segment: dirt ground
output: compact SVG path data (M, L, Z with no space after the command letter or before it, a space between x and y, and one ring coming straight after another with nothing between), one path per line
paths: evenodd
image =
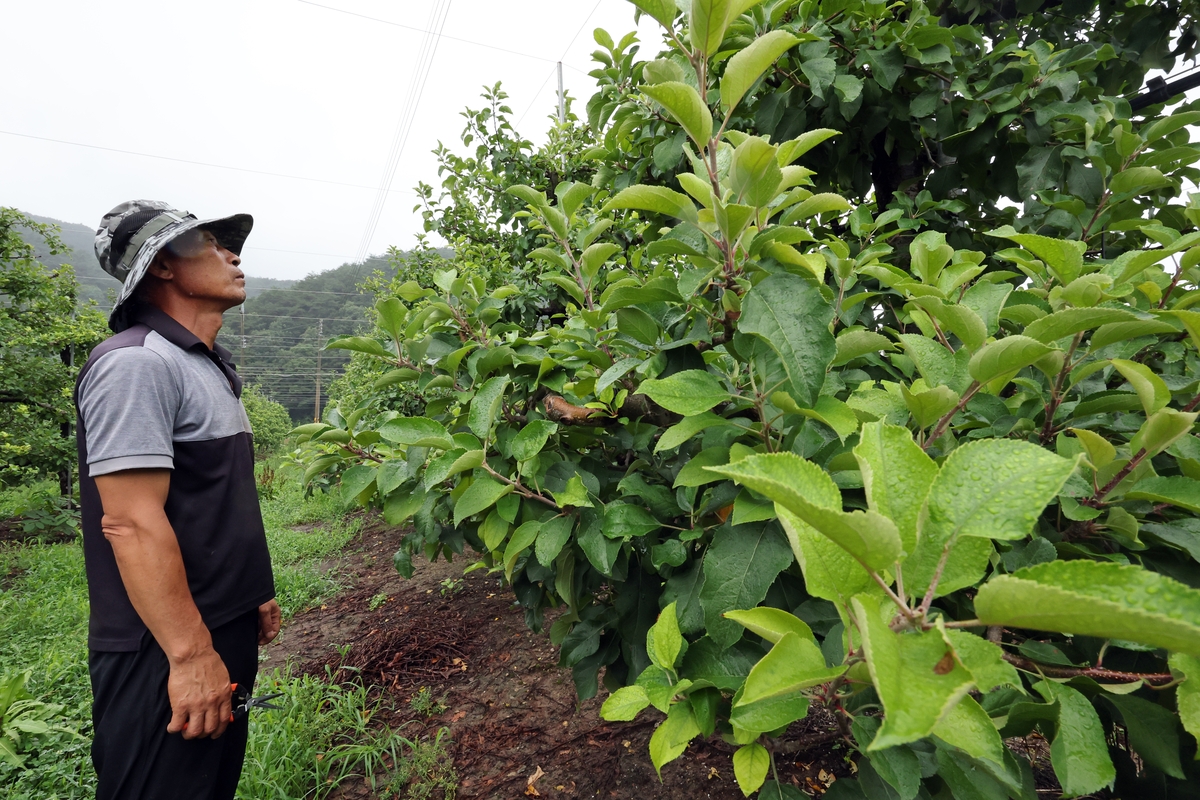
M443 726L450 731L461 799L518 797L695 800L734 800L742 797L732 774L732 748L717 737L693 743L682 757L664 768L661 784L648 756L648 741L661 715L649 709L633 723L604 723L598 713L606 693L580 704L568 669L557 667L557 652L545 635L531 634L509 591L482 570L463 576L467 561L429 563L415 558L416 572L410 581L398 576L391 562L402 532L372 520L339 561L328 566L339 571L350 588L324 605L297 615L268 649L267 671L291 661L298 669L324 674L326 667L354 666L368 683L383 688L385 705L394 706L390 724L404 727L405 737L431 735ZM841 744L836 742L791 756L776 757L779 779L818 797L837 777L851 774ZM427 717L414 712L409 701L423 687L445 710ZM374 795L362 783L343 787L340 798L370 798ZM799 736L823 733L808 719L809 731L796 727Z

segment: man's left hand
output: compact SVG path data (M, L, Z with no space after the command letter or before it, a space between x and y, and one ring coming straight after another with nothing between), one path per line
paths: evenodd
M265 645L271 642L279 633L281 622L281 610L276 600L272 599L258 608L259 620L259 628L258 645Z

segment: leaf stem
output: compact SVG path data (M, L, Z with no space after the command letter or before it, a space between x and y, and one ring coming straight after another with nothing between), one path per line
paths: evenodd
M1098 508L1103 504L1103 498L1112 491L1143 461L1147 454L1147 450L1142 447L1130 460L1109 482L1102 487L1091 497L1080 501L1081 505Z
M1081 341L1083 333L1082 331L1076 334L1052 389L1051 398L1045 409L1045 420L1041 436L1041 444L1046 445L1052 436L1054 431L1053 419L1062 400L1062 387L1073 365L1072 358Z
M943 434L955 415L964 409L969 400L983 387L979 382L973 381L956 405L945 415L940 419L932 432L922 445L922 450L927 450Z
M916 611L923 617L927 614L934 598L935 592L947 564L949 555L954 544L953 538L946 543L929 586L921 604Z
M554 501L546 497L523 486L519 480L513 480L503 475L495 470L484 460L480 466L490 475L498 480L513 487L515 492L528 499L537 500L550 507L557 510L562 510Z

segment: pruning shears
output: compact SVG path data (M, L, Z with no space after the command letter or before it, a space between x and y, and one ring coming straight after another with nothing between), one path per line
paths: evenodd
M248 689L234 682L231 686L232 696L232 703L231 722L246 717L251 709L258 708L282 710L281 706L275 704L270 701L283 696L282 691L251 698Z
M255 697L251 697L248 689L236 683L231 683L232 699L232 709L229 722L233 722L246 717L252 708L258 708L282 710L281 706L269 702L284 695L280 692ZM187 723L183 727L186 731Z

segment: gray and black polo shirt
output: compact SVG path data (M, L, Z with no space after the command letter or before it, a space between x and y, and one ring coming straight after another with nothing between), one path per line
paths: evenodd
M223 347L210 348L174 319L155 307L143 305L132 314L134 324L96 347L80 373L76 389L83 537L90 602L89 648L98 651L136 651L146 628L128 598L111 546L101 531L102 508L94 477L126 469L172 469L165 511L178 539L191 593L207 627L213 629L272 599L276 594L255 483L252 433L240 396L242 382Z

